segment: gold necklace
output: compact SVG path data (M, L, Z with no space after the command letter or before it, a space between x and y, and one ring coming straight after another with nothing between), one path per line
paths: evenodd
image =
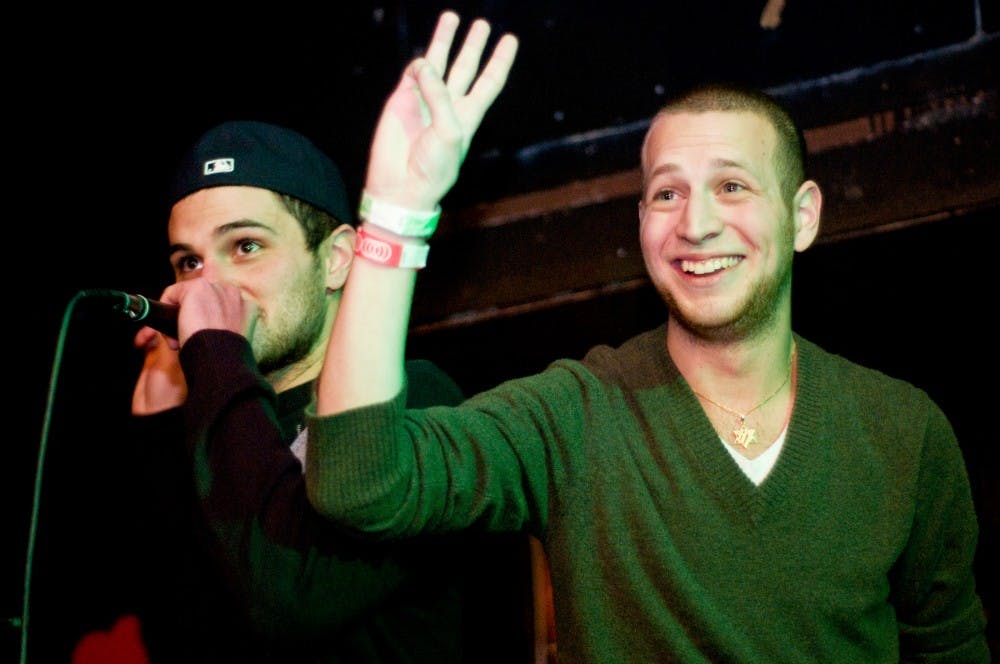
M698 396L721 409L739 418L739 426L732 433L734 437L734 444L740 445L745 449L758 441L755 429L746 427L745 421L748 416L765 405L780 392L789 381L793 370L796 347L794 342L789 362L788 371L785 378L776 390L762 401L745 413L741 413L717 402L692 388L693 392Z

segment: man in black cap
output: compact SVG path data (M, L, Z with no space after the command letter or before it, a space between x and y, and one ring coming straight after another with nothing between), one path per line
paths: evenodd
M176 284L165 291L162 299L175 303L183 290L179 327L213 305L215 292L239 291L250 313L243 334L208 328L179 344L150 328L141 328L134 341L147 354L132 396L139 464L160 516L147 522L144 557L150 572L136 589L142 644L154 662L422 662L509 661L522 642L527 660L527 632L510 633L524 622L519 612L519 583L507 584L505 595L469 600L471 562L491 578L529 582L525 540L430 539L406 545L372 546L343 536L313 510L306 497L302 466L306 452L304 422L355 248L354 215L338 167L310 141L293 130L259 122L224 122L205 133L181 162L170 193L169 248ZM463 397L457 385L430 361L408 361L411 407L456 403ZM497 592L498 584L482 581L479 592ZM482 606L494 606L492 615L482 616Z

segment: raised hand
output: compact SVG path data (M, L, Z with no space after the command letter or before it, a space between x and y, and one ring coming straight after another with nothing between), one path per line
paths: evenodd
M410 62L386 102L373 137L365 189L370 198L413 213L434 211L455 182L474 135L484 115L505 84L519 46L516 37L504 34L480 73L479 64L491 31L487 21L474 21L445 79L449 53L460 21L453 11L442 12L425 55ZM317 415L327 415L392 398L404 383L405 342L417 270L390 267L367 260L354 261L342 297L317 386ZM412 247L425 242L424 235L404 237ZM380 227L366 219L365 226Z
M512 34L503 35L480 74L479 64L490 33L490 25L480 18L473 22L458 54L448 71L448 58L460 20L454 12L445 11L440 16L425 56L414 59L404 71L398 84L386 102L373 139L365 188L374 197L411 210L432 210L455 183L473 137L487 111L502 90L516 55L519 41Z

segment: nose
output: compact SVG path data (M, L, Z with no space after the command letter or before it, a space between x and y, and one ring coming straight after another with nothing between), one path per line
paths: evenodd
M209 258L205 258L202 263L198 276L213 282L223 281L225 274L225 270L223 264L219 261L213 260Z
M678 236L692 244L699 244L718 235L722 230L723 224L716 208L713 197L709 193L692 192L688 198L679 219L676 231Z

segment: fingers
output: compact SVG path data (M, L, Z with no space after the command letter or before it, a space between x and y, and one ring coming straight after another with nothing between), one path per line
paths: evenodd
M442 13L424 59L445 82L452 99L458 99L466 95L476 79L481 59L491 32L490 24L485 19L476 19L471 25L462 46L452 65L448 69L448 56L461 19L451 10ZM484 90L478 94L489 105L497 96L505 83L517 52L518 44L517 38L510 34L502 36L476 86Z
M513 35L503 35L480 73L480 67L491 33L490 23L482 19L474 20L450 68L449 56L460 22L456 12L446 11L441 14L425 55L411 60L386 101L376 129L370 151L365 186L370 193L402 206L422 210L431 210L456 181L458 171L469 149L471 141L488 109L504 87L517 51L518 41Z
M462 128L455 113L450 91L431 66L426 63L417 63L415 72L419 85L421 97L425 104L425 110L429 113L431 122L435 128L435 133L441 138L447 141L461 140L462 134Z
M156 331L150 327L144 326L139 329L134 337L133 342L134 347L141 350L148 350L156 347L159 337Z
M506 34L501 37L480 75L480 61L491 32L490 24L481 18L474 21L459 52L448 73L446 83L441 75L447 65L447 53L457 28L458 17L449 11L442 15L426 58L416 60L410 70L418 84L419 96L425 103L436 129L445 139L454 140L456 132L463 133L466 145L487 111L504 87L515 59L519 43L514 35Z
M490 107L504 87L515 59L519 44L515 36L507 34L500 39L484 69L467 96L471 103L471 110L479 115L473 119L474 127L478 125L486 111Z
M442 78L447 69L448 56L460 20L458 15L451 11L444 11L440 16L432 38L425 55L425 59L432 65Z
M183 344L190 336L203 329L220 329L229 330L249 336L257 315L257 306L245 298L241 289L238 285L226 282L215 282L203 277L199 277L174 283L164 291L164 300L179 305L178 321L178 339L164 337L168 347L175 348Z
M479 69L479 63L490 33L490 26L485 20L477 19L471 26L462 47L454 61L448 74L447 83L448 90L454 98L458 98L466 94Z

